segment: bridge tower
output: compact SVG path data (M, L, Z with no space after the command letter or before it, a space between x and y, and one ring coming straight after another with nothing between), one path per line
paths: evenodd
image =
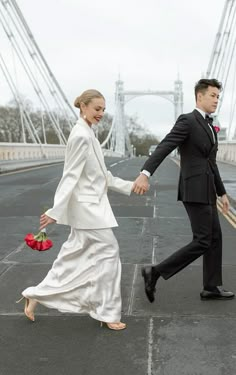
M141 91L131 90L124 90L124 85L123 81L119 79L116 83L115 102L115 113L113 119L112 126L107 138L103 143L102 146L103 147L108 144L108 140L109 142L111 151L123 157L127 151L129 155L132 155L132 147L130 143L128 132L126 125L125 104L129 101L139 96L154 95L159 96L169 101L173 104L174 108L174 115L175 121L183 111L183 96L182 81L178 78L174 83L174 90L166 91L159 91L145 90Z
M125 117L124 108L125 102L124 87L123 83L124 82L119 79L116 83L115 102L115 113L113 121L114 121L112 135L112 139L111 146L114 151L119 154L124 155L125 155L126 145L126 130L127 132L125 121Z

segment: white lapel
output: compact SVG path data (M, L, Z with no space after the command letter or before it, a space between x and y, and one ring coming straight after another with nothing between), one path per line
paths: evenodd
M97 138L96 138L94 134L92 138L93 146L94 150L100 165L103 172L106 177L107 175L107 169L105 164L103 155L101 147L99 142Z
M81 125L87 130L91 137L93 146L94 152L97 158L103 173L104 173L105 176L107 176L107 169L105 164L103 155L101 147L99 142L95 136L94 132L85 121L81 118L79 118L79 120L77 122L78 125Z

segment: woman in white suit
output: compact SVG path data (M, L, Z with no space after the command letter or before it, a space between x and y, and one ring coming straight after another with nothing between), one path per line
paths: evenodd
M99 122L103 116L105 108L105 100L102 94L95 90L87 90L75 100L75 106L80 109L80 117L70 134L67 144L63 174L55 194L53 207L40 217L40 229L45 228L49 223L65 224L71 226L71 231L67 241L63 244L58 256L44 280L36 286L25 289L22 294L25 298L25 314L30 320L35 321L34 313L35 307L39 303L48 307L57 309L62 312L83 313L88 313L91 317L107 324L108 328L115 330L120 330L126 328L125 324L121 322L121 296L120 291L121 269L118 244L111 228L117 226L107 195L108 188L124 194L130 195L134 183L115 177L106 169L101 147L93 132L91 125Z

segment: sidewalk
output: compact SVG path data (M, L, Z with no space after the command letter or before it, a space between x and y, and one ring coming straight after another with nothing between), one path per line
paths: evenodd
M50 165L64 162L64 159L30 159L26 160L18 160L4 161L0 161L0 174L17 171L20 170L29 169L33 167L37 167L46 165Z

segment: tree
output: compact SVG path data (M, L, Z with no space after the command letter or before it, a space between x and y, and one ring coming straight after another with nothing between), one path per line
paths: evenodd
M32 129L33 133L37 135L42 143L45 143L45 137L48 144L59 144L59 138L52 124L51 117L55 118L67 140L70 130L69 119L72 123L76 120L68 118L69 116L56 109L48 113L40 110L34 110L32 103L27 99L21 95L21 100L31 120L34 129ZM6 107L0 107L0 142L24 142L24 136L27 143L32 143L33 141L27 128L24 117L20 108L16 100L12 100ZM126 124L130 138L130 142L136 150L136 155L148 155L149 147L153 144L159 144L159 139L146 128L144 126L140 125L137 117L130 117L126 116ZM112 125L113 118L110 114L106 113L98 125L98 138L101 144L106 138Z
M131 144L135 147L136 151L136 155L148 155L148 152L151 145L156 145L160 142L159 141L158 137L153 134L147 129L143 126L138 123L138 118L136 117L128 117L126 121L128 125L128 127L130 139Z
M54 129L51 118L53 116L57 121L66 139L69 137L70 129L68 118L64 113L63 115L58 111L53 111L49 113L38 110L34 110L31 102L21 98L21 102L23 103L25 112L27 110L27 119L30 118L30 121L25 118L22 110L16 100L12 100L6 107L0 107L0 142L23 142L24 140L28 143L32 143L33 140L27 127L26 122L31 129L33 134L38 136L41 142L45 143L44 134L46 138L46 143L53 144L59 144L59 138ZM44 126L45 132L42 130Z
M106 113L105 113L102 119L99 123L98 130L98 138L100 143L102 143L106 138L112 125L112 122L113 118L110 114Z

